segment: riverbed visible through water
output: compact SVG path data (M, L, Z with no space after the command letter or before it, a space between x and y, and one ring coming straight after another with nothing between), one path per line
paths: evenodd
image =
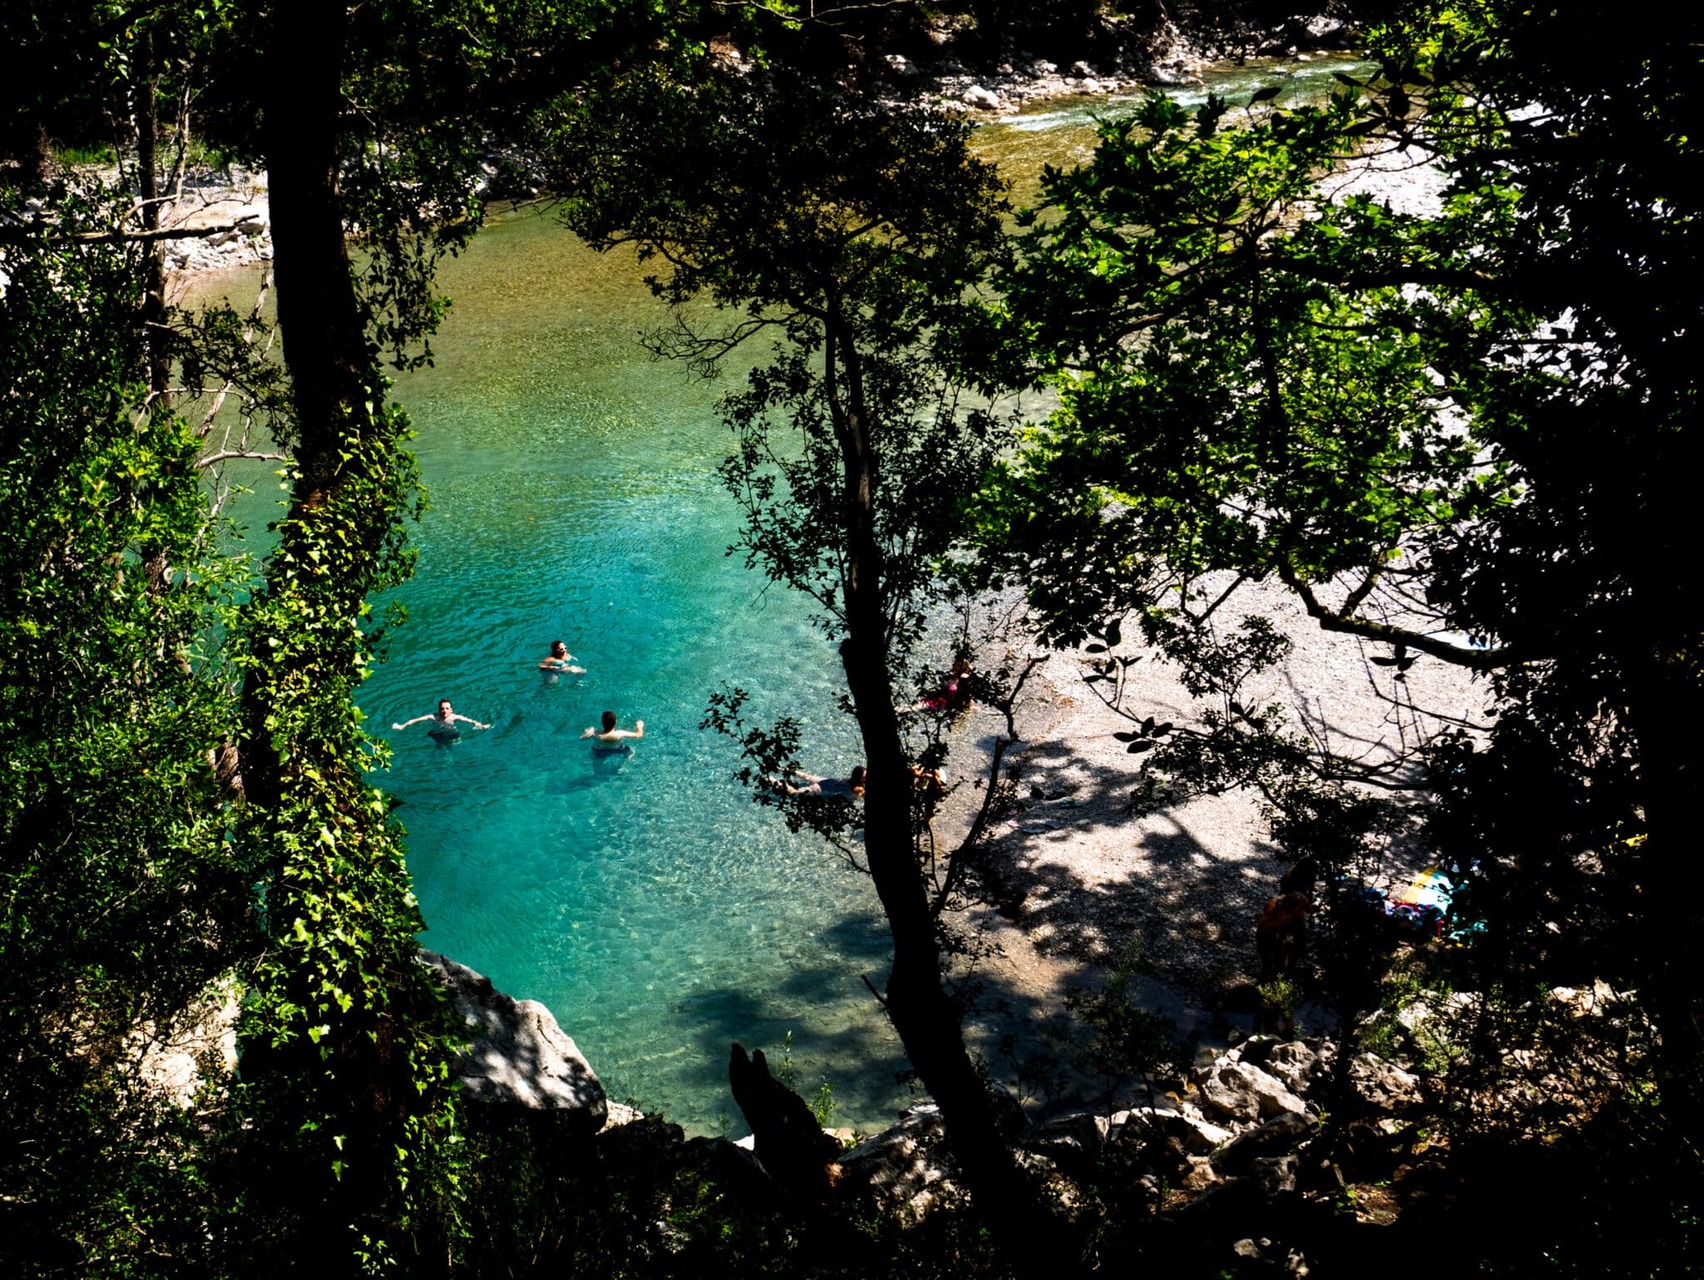
M511 995L545 1002L587 1055L610 1093L705 1132L745 1132L725 1086L730 1041L780 1057L788 1038L801 1092L831 1082L840 1124L879 1125L908 1100L904 1055L863 980L882 986L888 949L873 889L812 838L792 835L730 777L738 762L731 742L698 727L711 692L728 683L748 688L758 717L796 716L804 723L805 767L829 774L856 762L856 727L837 711L839 663L802 602L724 553L736 534L736 514L715 473L729 442L715 408L723 390L648 357L637 336L665 320L630 253L595 256L542 211L520 209L497 216L440 278L455 305L434 344L435 367L401 378L394 394L412 415L430 508L413 534L419 572L397 595L410 613L358 700L373 728L395 742L387 788L399 798L414 885L429 927L423 942L484 973ZM1092 145L1092 119L1123 104L1067 100L981 129L980 146L1012 174L1021 200L1042 164L1083 160ZM393 734L390 723L430 712L440 697L493 728L439 746L421 726ZM579 735L607 708L646 731L630 756L594 755ZM564 640L586 675L543 678L536 667L554 639ZM275 490L261 466L239 515L260 528ZM1275 76L1271 66L1246 69L1212 84L1234 101ZM1319 92L1342 62L1288 67L1299 92Z

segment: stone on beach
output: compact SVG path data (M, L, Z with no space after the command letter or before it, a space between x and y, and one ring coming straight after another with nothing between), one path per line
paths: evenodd
M1303 1114L1307 1105L1275 1077L1257 1067L1241 1062L1219 1061L1198 1082L1204 1101L1213 1110L1236 1120L1246 1122L1272 1117L1282 1113Z

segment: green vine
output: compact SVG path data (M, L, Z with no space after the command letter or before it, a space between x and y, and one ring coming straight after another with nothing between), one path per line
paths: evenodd
M278 529L280 541L244 620L247 678L253 690L248 757L258 762L270 802L250 806L238 836L264 889L264 926L270 944L252 980L241 1023L245 1085L262 1139L285 1151L286 1177L308 1175L302 1190L284 1192L285 1212L310 1210L302 1196L336 1204L348 1229L344 1244L371 1274L396 1270L412 1253L455 1237L459 1137L451 1066L465 1039L451 1021L444 992L418 958L417 935L423 926L389 799L366 778L386 761L385 748L364 734L352 695L371 665L381 631L368 597L405 580L414 567L403 519L418 516L422 498L404 414L392 405L372 412L364 436L345 445L332 481L304 496L300 474L285 473L298 498Z

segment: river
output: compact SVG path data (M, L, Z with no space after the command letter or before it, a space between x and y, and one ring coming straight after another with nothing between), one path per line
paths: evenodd
M737 762L730 742L698 728L709 694L726 682L749 688L756 713L803 720L806 767L832 773L856 759L854 726L836 711L838 661L801 602L723 554L735 535L735 512L714 471L728 443L714 406L724 388L691 381L680 367L651 361L636 338L665 319L628 252L594 255L541 211L520 209L497 216L440 278L455 306L436 341L436 366L401 378L394 394L412 415L430 507L414 534L420 570L397 594L411 615L358 700L375 728L430 711L440 697L494 728L439 747L420 727L398 734L387 787L399 798L416 892L429 926L423 942L484 973L513 996L544 1001L588 1056L610 1094L704 1132L745 1132L725 1086L730 1041L779 1057L788 1038L801 1091L831 1082L840 1124L877 1125L906 1103L905 1058L863 980L882 985L888 943L871 886L811 839L793 836L729 777ZM1093 143L1092 117L1119 109L1117 100L1061 101L979 130L979 147L1011 175L1019 200L1031 195L1040 165L1085 159ZM605 708L645 721L645 737L629 757L594 757L579 735ZM1316 94L1345 63L1322 61L1280 69L1293 94ZM563 639L587 674L546 679L536 669L553 639ZM1225 73L1210 86L1235 99L1275 77L1270 64ZM262 527L275 489L260 466L238 517Z

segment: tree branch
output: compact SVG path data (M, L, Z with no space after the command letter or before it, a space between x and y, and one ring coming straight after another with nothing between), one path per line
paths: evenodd
M1507 646L1491 649L1465 649L1423 633L1333 610L1321 603L1310 585L1302 581L1288 565L1279 565L1279 578L1299 597L1307 612L1325 631L1355 635L1366 639L1407 647L1456 665L1475 670L1491 670L1512 665L1539 655L1523 655Z
M47 236L47 243L54 246L85 243L146 244L161 241L206 238L241 229L247 224L258 220L259 214L244 214L231 223L197 228L163 228L145 231L126 231L114 229L108 231L63 233ZM0 243L27 244L35 239L33 225L21 223L0 224Z

